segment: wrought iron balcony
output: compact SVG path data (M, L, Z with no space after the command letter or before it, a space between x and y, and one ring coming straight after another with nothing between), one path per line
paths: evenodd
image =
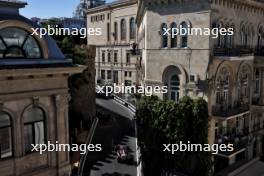
M254 49L250 48L251 47L240 46L236 46L232 48L222 47L215 47L214 50L214 56L230 56L230 57L249 55L254 55Z
M259 47L253 48L246 46L245 46L238 45L232 48L224 47L215 47L214 50L214 56L223 56L236 57L251 55L260 56L264 56L264 47L260 48Z
M249 111L249 105L247 104L243 104L245 105L237 105L232 107L230 106L226 107L222 105L217 106L213 106L212 109L212 115L215 116L224 117L228 117L243 113Z
M255 51L255 56L264 56L264 47L260 48L256 48Z

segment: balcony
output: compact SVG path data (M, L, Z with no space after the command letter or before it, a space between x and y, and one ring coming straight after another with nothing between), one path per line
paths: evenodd
M224 131L226 132L221 134L217 136L216 135L215 142L217 144L233 144L234 146L234 151L228 151L224 152L220 151L218 155L226 157L236 153L240 153L241 152L246 148L247 142L247 138L244 137L247 137L249 134L249 128L247 127L241 130L237 131L237 128L235 127L233 128L220 128L220 132L222 129L222 133Z
M253 48L246 46L242 46L238 45L233 48L219 47L215 47L214 50L214 56L222 56L235 57L248 56L252 55L253 56L264 56L264 48Z
M213 116L222 117L229 117L244 113L248 111L250 110L248 109L250 109L248 104L244 104L242 105L238 105L231 107L232 106L226 107L221 105L217 106L213 106L212 109L212 114Z
M257 123L253 125L252 132L254 133L259 131L263 129L263 123Z
M224 48L218 47L214 48L214 56L227 56L231 57L242 56L254 55L254 50L252 48L241 46L237 46L233 48Z
M256 48L255 50L255 54L254 52L255 56L264 56L264 47L260 48Z

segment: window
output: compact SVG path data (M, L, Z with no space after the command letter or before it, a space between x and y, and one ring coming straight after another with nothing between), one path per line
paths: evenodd
M104 81L105 77L105 70L101 70L101 79L103 79Z
M114 83L118 84L118 71L114 71Z
M241 42L242 46L247 46L248 41L248 37L246 29L244 25L243 25L241 29Z
M126 70L124 74L125 74L125 78L126 77L128 76L128 72Z
M111 54L112 53L108 52L108 63L111 63Z
M102 63L105 63L105 52L103 50L102 55Z
M17 28L13 27L9 27L9 28L0 29L0 58L13 58L17 59L22 58L41 58L42 56L41 50L39 45L35 38L28 32L24 30Z
M114 32L115 30L114 37L115 41L118 40L118 25L116 21L114 24Z
M107 79L112 79L112 74L111 70L108 70L107 73Z
M217 78L216 85L217 90L216 91L216 104L221 107L222 110L227 109L230 101L229 102L230 88L230 74L229 70L225 67L223 67L222 69L221 67L219 74Z
M225 36L220 34L221 27L222 29L223 27L224 26L222 22L218 22L213 24L213 28L217 28L218 30L218 34L216 46L220 48L223 48L224 47L225 37Z
M186 35L181 35L181 47L183 48L188 46L188 32L187 34L188 27L186 22L183 22L181 23L182 31L185 31L182 33Z
M136 25L135 18L134 17L130 19L130 39L135 39L136 33Z
M10 116L7 113L3 112L0 111L0 159L11 157L13 156L12 143L12 125Z
M129 77L132 77L132 72L129 72Z
M126 65L129 65L130 63L130 53L128 51L126 54Z
M172 35L172 32L171 35L171 48L173 48L177 47L177 36ZM177 28L177 27L176 23L172 23L171 25L171 29L173 29Z
M167 26L164 22L161 26L161 32L162 44L161 42L162 48L164 48L168 47L168 36L169 35L165 34L166 28L167 30Z
M24 140L26 154L27 153L31 152L32 149L32 145L30 144L44 144L45 142L45 122L44 124L45 116L43 110L37 107L32 107L24 112L23 116L24 122Z
M121 23L120 27L121 25L121 31L120 29L121 33L121 40L126 40L126 23L125 19L123 19L122 18Z
M118 62L118 53L116 51L114 54L114 63L117 64Z
M255 73L255 93L259 94L260 92L260 76L259 69L257 69Z
M110 23L107 23L107 41L110 41Z
M263 36L262 32L263 34L263 29L264 28L260 27L258 33L258 38L257 49L260 51L262 47L263 38L262 34Z
M180 83L178 75L173 75L170 80L169 85L169 99L177 102L179 101L180 93Z
M232 30L233 28L234 34L229 36L229 45L230 43L229 47L231 48L234 48L235 38L235 26L233 23L231 26Z

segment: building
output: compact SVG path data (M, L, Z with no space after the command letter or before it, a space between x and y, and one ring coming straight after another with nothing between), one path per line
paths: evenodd
M133 43L136 43L136 25L135 18L136 20L137 2L134 0L121 0L109 4L93 8L87 10L87 24L88 28L101 28L102 32L102 35L96 36L89 35L87 39L88 41L88 45L96 45L97 49L96 54L95 64L96 70L96 79L98 83L107 84L112 83L130 85L137 83L136 60L131 58L131 50Z
M48 36L41 38L38 35L34 34L32 28L38 27L30 20L24 17L19 14L19 9L25 7L26 2L0 0L0 167L0 172L2 176L13 175L69 175L71 169L68 151L55 152L57 151L40 153L32 151L33 147L32 145L48 143L56 144L56 141L63 144L69 143L68 120L68 103L69 99L68 86L68 77L73 74L82 72L83 68L74 66L71 60L67 60L61 52L54 41Z
M215 172L225 175L228 168L238 168L243 163L263 155L264 151L264 29L264 5L263 1L250 0L246 1L242 0L211 0L213 1L201 0L194 1L188 0L183 1L145 0L138 0L137 22L138 30L138 47L141 54L135 57L142 57L142 83L149 85L168 85L168 93L165 95L158 95L162 98L178 101L181 96L188 95L195 97L204 97L208 102L209 113L212 118L209 133L209 141L211 144L216 143L233 143L235 147L234 152L222 152L214 156L215 166ZM186 29L190 26L192 28L199 28L203 29L208 28L234 28L234 35L222 35L216 39L211 36L201 35L183 35L174 37L168 34L162 35L163 28L176 28L180 26Z
M77 7L76 8L75 12L74 13L74 17L80 19L86 19L86 13L87 9L93 8L98 6L103 5L105 4L105 0L81 0Z

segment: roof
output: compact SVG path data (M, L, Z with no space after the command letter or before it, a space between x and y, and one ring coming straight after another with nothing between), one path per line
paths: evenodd
M65 57L59 48L56 43L49 35L45 35L43 39L44 39L47 45L48 49L48 57L44 59L44 58L40 60L38 59L11 59L7 60L3 59L0 60L0 68L3 67L8 69L9 65L13 68L17 65L28 67L28 66L32 65L40 67L41 65L43 66L47 66L51 65L56 66L56 65L60 66L65 65L72 65L72 61L65 58ZM39 28L39 26L35 23L21 15L16 13L8 13L4 11L0 11L0 21L7 20L17 20L25 23L29 25L33 28ZM17 2L10 1L4 0L0 0L0 8L4 3L4 5L9 4L21 6L26 5L26 3L21 1Z
M104 5L98 6L87 10L87 14L92 13L99 11L100 11L111 8L116 8L122 6L134 4L138 3L137 2L137 0L118 0L116 1L115 1L108 3Z
M14 7L19 8L23 8L28 4L24 1L16 0L0 0L0 6L1 6L5 5L3 6Z

